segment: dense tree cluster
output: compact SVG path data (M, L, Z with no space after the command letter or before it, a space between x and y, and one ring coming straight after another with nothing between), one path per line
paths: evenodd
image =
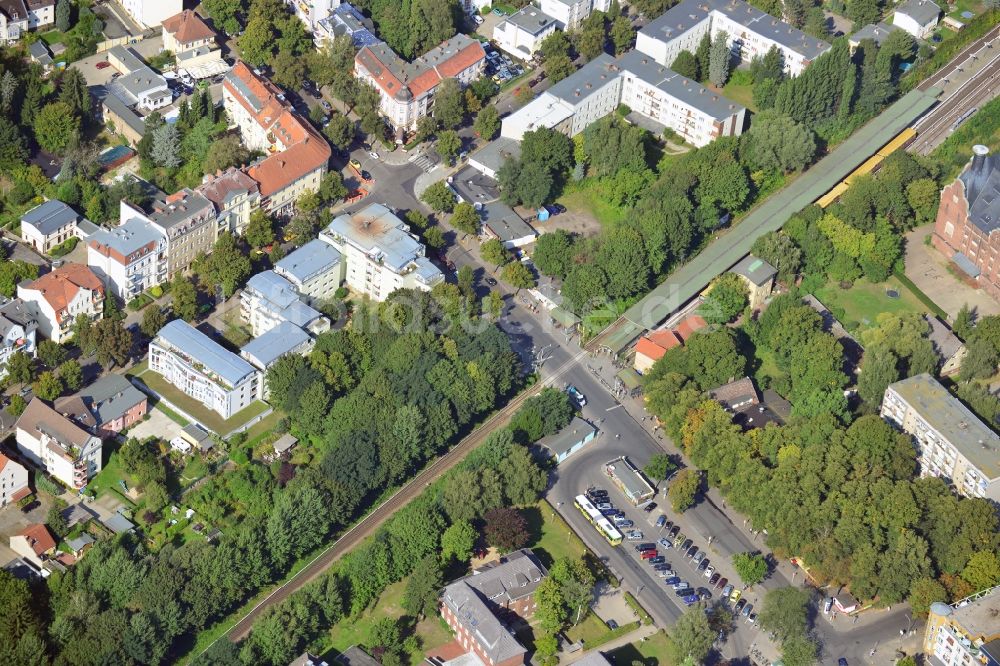
M381 0L361 0L355 4L374 20L379 35L396 52L407 60L411 60L455 35L458 30L461 11L456 0Z

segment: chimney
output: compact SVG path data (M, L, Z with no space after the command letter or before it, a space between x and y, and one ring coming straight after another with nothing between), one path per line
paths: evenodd
M974 173L983 172L986 168L986 161L989 154L989 149L986 145L978 144L973 146L973 155L970 170Z

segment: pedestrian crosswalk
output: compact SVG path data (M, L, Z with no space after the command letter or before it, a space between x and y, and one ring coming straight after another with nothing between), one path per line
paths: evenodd
M436 163L432 159L425 155L421 154L412 159L412 163L418 166L424 171L428 173L432 171L436 167Z

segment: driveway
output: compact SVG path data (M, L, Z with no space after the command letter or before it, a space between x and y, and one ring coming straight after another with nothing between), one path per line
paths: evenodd
M906 236L905 261L905 274L914 284L947 313L952 322L963 305L967 304L980 316L1000 314L1000 304L981 289L976 289L956 278L948 269L948 263L944 256L932 246L925 244L925 239L932 231L933 224L927 224L910 231Z
M614 620L619 626L623 626L636 619L636 613L628 604L621 589L611 587L606 581L600 581L595 588L595 600L592 606L593 612L606 623L609 620Z
M47 494L35 493L41 504L26 515L14 504L9 505L0 510L0 566L5 565L19 556L8 547L10 536L17 534L31 524L45 522L46 516L51 504L51 499Z

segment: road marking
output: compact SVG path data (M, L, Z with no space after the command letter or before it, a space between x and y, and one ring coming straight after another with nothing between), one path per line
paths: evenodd
M622 402L617 404L607 409L604 411L609 412L619 408L623 406Z

